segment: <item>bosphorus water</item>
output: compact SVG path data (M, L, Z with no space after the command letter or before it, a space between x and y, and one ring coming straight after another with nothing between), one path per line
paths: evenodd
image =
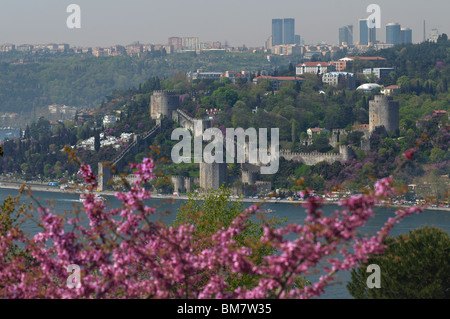
M398 224L396 224L391 232L391 236L397 236L426 225L438 227L449 233L450 233L450 212L438 210L425 210L423 213L410 216L406 218ZM269 218L276 216L280 218L286 218L288 223L302 224L306 216L305 209L299 205L279 203L265 203L261 208L271 212L266 213ZM33 194L43 204L50 200L54 200L54 211L58 214L62 214L66 211L71 211L76 207L81 207L78 194L43 192L34 191ZM171 214L156 215L155 218L160 218L169 225L175 217L178 209L185 201L179 200L170 201L156 197L148 201L148 205L154 207L161 213L169 211ZM378 207L374 209L375 217L369 220L365 226L361 231L362 234L369 233L374 233L381 228L388 218L394 216L395 208ZM336 299L347 299L352 297L348 292L345 286L350 279L350 272L342 272L338 274L337 281L343 283L327 287L321 298ZM18 195L18 190L8 189L0 189L0 201L3 202L9 195L14 196ZM32 234L38 232L40 228L32 222L29 222L24 225L24 230ZM115 208L120 207L120 202L112 196L107 197L106 205L111 208ZM325 215L333 212L339 207L336 205L325 205L323 208ZM31 200L25 193L21 198L21 202L28 204ZM253 204L250 203L243 203L247 207Z

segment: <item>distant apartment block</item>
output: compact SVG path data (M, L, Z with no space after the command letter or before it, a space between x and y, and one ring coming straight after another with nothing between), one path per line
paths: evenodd
M353 90L355 89L355 78L353 73L345 72L329 72L322 75L322 82L329 85L342 89Z
M169 51L177 52L185 50L190 51L198 50L201 49L201 44L198 37L170 37L168 40L168 46L170 47ZM209 45L208 43L207 46ZM167 52L167 47L166 50Z
M378 79L382 78L386 76L391 72L395 70L394 68L366 68L364 69L363 70L363 74L367 76L372 74L375 75L377 79Z
M286 45L281 45L273 46L272 49L272 53L279 55L298 56L303 54L304 48L296 44L284 44Z
M176 52L182 50L182 41L181 37L172 37L168 39L168 45L174 46L173 47Z
M202 72L198 70L196 71L198 72L189 72L187 73L187 77L191 80L219 80L222 78L229 78L234 84L237 78L238 79L244 79L248 81L252 80L251 79L251 72L246 70L241 71L240 73L238 72L227 71L225 72Z
M33 48L33 45L25 44L20 45L16 46L16 50L20 52L32 52Z
M131 44L133 45L128 45L125 47L127 55L130 56L139 56L144 52L143 47L143 45L139 44Z
M200 45L199 38L197 37L183 37L182 40L182 49L185 50L196 50L200 49Z
M188 78L189 78L192 80L219 80L222 76L222 72L202 72L199 71L195 72L191 72L187 73Z
M222 49L222 45L220 41L209 41L205 42L200 42L200 49L203 50L220 50Z
M0 46L0 52L10 52L15 50L15 45L13 44L3 44L1 45Z
M300 75L308 73L317 74L321 74L329 72L333 70L334 70L333 66L330 64L326 62L303 62L305 63L298 64L296 67L296 75Z
M392 47L395 45L388 43L383 43L379 42L375 44L375 48L376 50L387 49Z

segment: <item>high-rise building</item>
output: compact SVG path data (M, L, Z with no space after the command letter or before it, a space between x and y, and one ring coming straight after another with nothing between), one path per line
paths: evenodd
M168 44L169 46L173 46L176 51L183 49L182 48L182 38L178 37L172 37L168 39Z
M374 25L373 27L368 29L369 34L368 39L369 43L372 43L370 44L375 45L377 41L376 40L376 28Z
M359 22L360 37L359 44L362 45L368 45L369 41L369 36L368 19L360 19Z
M343 43L346 43L348 45L352 45L353 43L353 25L349 25L339 28L339 45L343 45Z
M282 45L283 43L283 20L281 19L272 19L272 44L273 46L278 45Z
M401 28L399 24L397 23L390 23L386 25L386 43L391 43L389 44L397 45L401 43Z
M403 44L407 44L412 43L412 30L409 28L401 28L401 43Z
M301 45L299 44L301 44L301 39L300 35L295 35L295 44Z
M295 44L295 19L291 18L285 18L283 22L283 44Z
M200 49L200 45L199 38L197 37L182 37L181 40L182 48L185 50L195 50Z

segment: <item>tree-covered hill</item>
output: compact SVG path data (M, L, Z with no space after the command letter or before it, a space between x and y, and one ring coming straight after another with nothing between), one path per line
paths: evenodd
M148 54L138 57L119 56L115 57L98 57L68 54L43 54L37 55L18 53L0 53L0 112L31 112L32 109L53 104L65 104L70 106L89 107L96 107L108 95L115 90L135 87L150 77L157 76L161 78L170 77L179 72L185 73L199 69L206 71L240 71L244 69L255 71L270 68L270 64L262 53L248 53L204 52L200 54L190 53L179 53L159 56Z

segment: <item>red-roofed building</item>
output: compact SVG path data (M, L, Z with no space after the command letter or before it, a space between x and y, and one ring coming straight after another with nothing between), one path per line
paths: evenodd
M329 63L325 62L303 62L305 63L298 64L296 67L296 75L301 75L306 73L319 74L328 73L326 72L334 71L334 67Z
M383 88L380 92L385 95L393 95L399 92L400 88L400 86L396 85L390 85L390 86Z
M347 66L347 61L330 61L330 64L334 67L337 72L341 72L345 71L345 70Z
M327 129L323 128L316 127L314 128L309 128L307 131L307 133L310 139L311 137L312 139L313 135L324 133L328 133L329 131Z

